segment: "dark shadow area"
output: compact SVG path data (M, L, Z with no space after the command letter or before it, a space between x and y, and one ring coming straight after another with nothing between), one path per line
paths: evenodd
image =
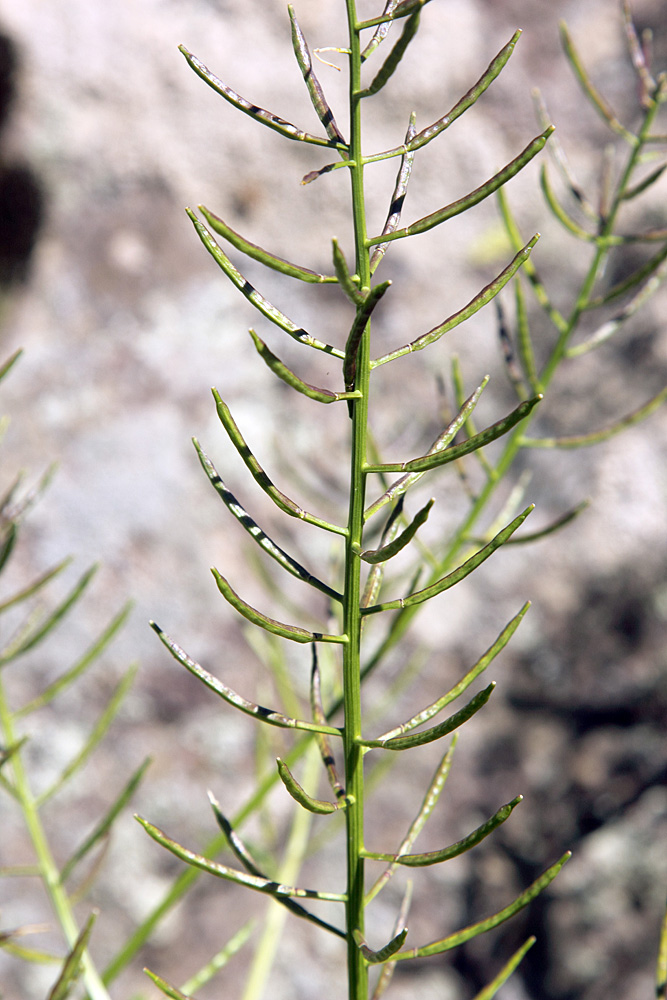
M19 61L15 46L8 36L0 31L0 287L7 287L26 280L29 270L29 263L44 219L45 209L45 195L36 173L28 164L20 162L7 162L4 152L2 131L9 122L17 90L17 76Z

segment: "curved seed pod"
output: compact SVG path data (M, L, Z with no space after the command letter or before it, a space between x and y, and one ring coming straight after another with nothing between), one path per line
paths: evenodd
M145 967L144 971L147 975L163 994L172 1000L196 1000L193 997L183 992L175 987L160 976L149 969Z
M632 63L640 83L640 104L645 109L650 109L652 101L652 96L656 88L656 82L651 74L649 66L650 60L650 53L648 59L643 47L639 40L635 26L633 22L629 1L624 0L622 7L625 32Z
M218 216L202 205L198 205L199 209L212 229L227 240L237 249L246 255L275 270L288 276L293 277L308 283L334 283L336 279L334 275L325 275L297 265L269 252L246 239L230 227Z
M592 309L606 304L621 296L654 275L659 274L659 283L650 287L650 293L657 290L658 284L665 278L666 272L660 267L667 259L667 243L643 265L637 269L627 278L615 285L602 295L588 302L587 308ZM639 292L637 298L642 295L642 305L645 300L645 293L649 287L648 281ZM577 351L576 347L571 349L572 352Z
M597 234L592 234L588 232L569 216L557 199L550 183L546 167L547 166L543 165L540 172L540 183L547 204L555 218L559 221L564 228L580 240L587 242L596 242L598 238Z
M324 892L316 890L298 888L277 883L273 880L256 877L242 871L230 868L189 850L170 838L161 830L138 815L136 819L153 839L187 864L226 880L232 881L276 898L287 897L306 898L337 902L346 902L346 894Z
M322 815L331 813L339 809L344 808L346 804L345 800L333 803L310 796L296 780L285 763L277 757L277 765L279 776L285 787L294 800L309 812Z
M439 799L449 774L454 753L458 740L458 733L454 733L448 749L442 758L434 774L423 800L420 808L398 850L397 855L409 853L414 842L426 823ZM365 896L366 906L381 891L396 871L398 866L393 860Z
M473 86L454 106L448 113L421 131L406 144L364 158L365 163L375 162L406 153L415 151L428 143L447 128L472 106L498 76L510 58L521 34L521 30L517 30L510 40L500 51L492 61L480 78Z
M301 184L305 186L322 176L335 170L345 167L350 167L354 165L354 160L346 159L324 165L324 166L316 170L311 171L302 177Z
M0 382L6 376L22 354L24 349L18 349L4 362L0 366Z
M18 506L23 504L21 500L17 505L16 500L17 492L23 481L24 477L24 473L20 471L13 480L0 498L0 516L5 523L15 520L17 515L16 511Z
M534 508L534 503L530 506L501 531L485 546L468 559L460 566L437 582L422 590L411 594L406 597L361 609L361 615L372 614L381 611L396 610L416 605L437 595L457 584L472 572L498 548L504 544L524 521Z
M631 316L635 314L661 286L667 274L667 260L664 260L655 272L638 291L622 310L600 326L589 338L567 349L564 353L564 357L571 358L587 353L603 344L613 336Z
M622 200L631 200L641 194L659 180L667 168L667 164L662 164L636 185L625 190L621 196Z
M398 0L387 0L383 13L379 19L374 19L373 24L376 28L371 39L361 53L361 62L363 64L382 42L390 29L393 18L390 16L398 4ZM366 22L360 27L371 27Z
M254 287L234 266L207 229L190 209L185 209L192 222L202 243L221 269L244 296L260 313L298 342L341 358L345 357L342 352L313 338L302 328L296 325L258 292Z
M370 949L366 943L364 937L358 930L354 930L353 934L355 942L369 964L378 964L388 962L402 946L408 934L408 928L404 927L390 942L381 949L377 951Z
M346 643L348 639L347 635L333 635L311 632L296 626L287 625L270 618L248 604L239 597L226 580L216 569L212 568L211 572L221 593L225 598L241 615L254 624L272 633L299 643L313 642L317 641L341 643Z
M16 522L12 521L2 531L3 536L0 545L0 573L3 570L14 548L18 534L18 528ZM0 517L2 517L1 507L0 509Z
M437 341L446 333L468 319L493 299L527 261L534 247L540 238L540 234L536 234L515 256L508 266L492 281L483 288L465 307L453 314L441 324L405 346L370 363L373 368L409 353L421 350Z
M460 407L465 397L464 383L458 356L454 355L451 361L451 373L456 405ZM486 456L483 449L479 449L474 453L476 458L488 479L493 479L493 466ZM467 439L474 438L478 432L472 412L465 421L464 429ZM461 461L457 470L465 489L467 488L467 472Z
M548 869L509 905L487 919L467 927L443 939L421 947L417 947L405 952L399 952L395 957L396 961L406 959L419 958L437 954L450 950L494 928L507 920L526 906L550 884L571 856L571 852L567 852L552 866Z
M366 562L373 564L383 562L391 558L403 549L412 539L418 530L427 520L435 500L431 498L427 503L417 514L413 520L399 536L387 544L376 549L362 551L359 556Z
M307 43L298 23L292 5L288 3L288 9L291 25L293 47L297 61L307 87L314 108L331 142L339 148L347 148L344 138L337 125L332 111L325 97L321 86L313 70L311 55Z
M406 926L406 922L412 899L412 882L408 880L400 909L395 920L392 933L395 935ZM394 962L390 961L385 963L378 978L372 998L372 1000L380 1000L386 991L392 979L396 967Z
M496 995L498 991L505 983L516 969L529 949L535 944L536 938L532 935L526 941L514 954L492 981L477 994L474 1000L492 1000Z
M635 146L637 142L636 136L624 127L617 118L613 111L594 85L583 65L574 46L573 42L565 23L561 21L560 28L561 41L567 58L585 94L594 108L612 131L626 140L630 145Z
M16 492L23 480L23 473L20 472L5 493L0 502L0 516L5 522L12 521L15 527L30 508L40 499L50 484L58 465L53 462L39 478L20 498L16 498Z
M101 713L95 725L82 746L51 785L35 798L35 804L38 809L61 789L74 774L84 766L95 749L103 739L121 707L124 700L134 680L138 668L136 664L127 669L113 690L105 708Z
M364 852L366 857L375 860L386 861L410 867L421 867L440 863L458 856L474 847L508 819L514 809L522 800L523 796L519 795L509 803L503 806L489 819L466 837L446 848L421 854L400 854L396 855L372 852Z
M356 374L357 356L361 340L367 325L376 306L391 285L391 280L387 280L372 287L358 307L356 316L347 339L344 357L343 370L344 383L347 390L352 390L355 384Z
M200 462L210 481L228 509L263 550L289 573L314 587L334 600L342 602L342 595L314 576L299 563L290 556L267 535L242 507L219 475L213 464L201 448L197 440L193 440Z
M477 677L481 675L507 644L518 627L530 606L530 602L526 602L518 614L511 619L491 646L455 686L443 696L405 722L384 734L380 739L384 741L412 730L430 720L467 690Z
M182 45L178 47L195 73L216 92L236 108L257 121L287 138L323 146L345 149L345 145L329 138L322 138L303 131L276 115L246 100L226 85L217 77L198 59Z
M152 758L147 757L132 775L105 814L82 844L78 847L61 869L60 876L61 883L65 883L76 866L110 831L118 815L122 812L141 782L148 767L152 763Z
M588 218L599 223L600 212L590 203L582 186L575 177L568 160L565 151L556 134L554 134L549 143L548 150L551 158L561 175L565 184L574 199ZM548 112L543 96L537 88L532 92L538 119L544 129L549 123L551 118Z
M213 794L209 789L208 797L218 825L224 834L231 850L249 873L259 877L266 877L257 864L250 851L221 810L220 805Z
M466 422L477 403L481 394L489 380L489 376L485 376L484 380L464 403L454 419L435 441L426 455L434 455L443 451ZM402 495L423 476L424 472L413 472L402 477L389 487L387 491L367 508L364 515L366 521L383 506L397 497Z
M414 160L414 151L406 151L402 157L391 201L388 215L383 230L383 235L395 231L398 227ZM370 259L370 272L373 274L387 250L388 243L380 243L375 248ZM416 133L416 115L412 111L405 137L405 145L407 146Z
M15 718L23 718L35 711L49 704L75 682L97 659L108 646L126 621L133 607L132 602L128 602L110 622L106 628L76 662L42 690L40 694L20 708L15 713Z
M60 604L48 614L29 619L25 628L20 630L7 644L0 653L0 667L32 648L41 642L56 625L65 617L69 610L79 599L90 583L99 566L95 564L87 570ZM43 574L21 591L17 592L0 604L0 612L23 601L36 593L67 566L71 560L66 559L52 569Z
M462 725L481 709L489 699L496 685L493 683L471 699L469 703L460 710L437 725L425 731L402 737L396 737L386 740L382 739L369 741L359 740L360 745L369 749L384 749L398 751L410 749L433 742L451 733Z
M326 716L322 702L321 681L317 651L317 646L314 642L311 648L312 654L311 681L310 692L311 708L314 720L323 730L327 728L326 723ZM345 790L338 773L333 752L325 731L320 731L316 737L322 761L326 769L330 785L337 799L341 801L345 796Z
M49 1000L66 1000L70 995L74 984L78 981L93 927L98 915L98 911L93 911L87 920L83 928L77 937L71 949L64 960L60 974L49 995Z
M347 296L355 306L360 305L364 300L366 296L359 286L357 277L356 283L351 275L344 255L340 248L336 237L332 238L333 260L336 277L343 290Z
M527 447L558 448L570 449L590 446L608 439L648 417L667 401L667 388L665 388L640 408L625 416L613 424L601 430L582 435L557 438L528 438L522 439L522 444Z
M530 328L521 279L519 278L515 283L516 335L519 358L524 376L533 392L536 396L541 390L535 362L535 358Z
M507 44L499 51L480 78L446 115L417 134L409 144L409 150L416 150L429 142L443 131L474 104L498 76L510 58L521 35L520 28L514 34Z
M507 416L460 444L452 446L438 453L430 454L402 463L384 464L376 466L368 466L367 472L424 472L441 466L462 457L483 447L505 434L523 420L542 399L542 394L521 403Z
M376 600L380 590L384 574L384 563L375 563L368 575L360 603L360 607L366 607ZM393 508L382 532L380 543L380 549L391 543L396 538L400 525L400 517L403 511L404 497L401 496Z
M504 308L500 298L495 298L494 303L496 311L498 337L506 373L508 379L519 399L523 400L527 397L528 392L524 383L523 373L518 363L517 355Z
M400 1L391 13L391 20L395 20L409 15L426 5L431 0L400 0Z
M229 437L255 480L261 488L283 512L326 530L343 536L347 535L347 529L324 521L307 512L279 490L275 486L250 450L233 418L229 409L215 388L212 392L216 403L217 413Z
M543 148L555 127L550 125L546 130L532 140L520 154L489 180L462 198L420 219L408 226L385 236L380 235L367 240L365 244L369 247L383 242L423 233L467 210L485 199L496 191L525 167Z
M209 792L209 797L218 825L225 835L232 851L250 874L266 879L266 874L259 868L247 847L222 812L215 797ZM293 899L286 897L282 897L278 901L295 915L307 920L340 937L345 938L345 933L334 926L314 915Z
M360 393L358 391L338 393L311 385L303 381L274 354L252 328L249 331L258 352L269 368L283 381L302 394L321 403L330 403L359 397Z
M262 722L281 728L295 729L310 732L322 732L332 735L341 736L341 730L330 726L317 724L289 717L260 705L247 701L207 671L189 656L180 646L167 636L155 622L151 621L150 624L162 642L176 660L201 681L211 690L229 704Z
M421 3L414 13L410 14L403 27L402 33L394 45L369 87L359 92L357 96L363 98L374 95L384 87L398 67L408 46L416 34L420 21Z
M530 281L536 298L539 304L560 334L565 334L569 329L568 322L555 307L551 302L545 288L538 275L532 261L528 260L524 267L524 272ZM523 240L521 236L516 222L511 212L504 190L500 187L496 194L503 222L511 243L515 251L519 251L523 244Z
M572 521L590 506L590 500L585 500L578 504L556 519L544 528L534 532L523 534L519 537L514 537L508 540L506 544L513 545L517 545L529 543L539 540L557 531Z

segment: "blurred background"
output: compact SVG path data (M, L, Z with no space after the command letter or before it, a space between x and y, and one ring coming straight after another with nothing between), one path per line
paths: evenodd
M202 202L255 242L311 268L328 271L333 234L352 255L345 170L302 188L300 178L327 161L316 148L288 142L234 111L191 73L176 47L182 42L237 92L310 131L318 128L291 51L286 7L271 0L20 1L0 0L0 258L2 359L21 346L25 354L2 387L2 412L12 420L3 442L2 489L24 468L32 482L55 460L57 476L31 517L5 587L10 593L68 554L75 558L60 584L63 593L92 562L101 564L87 599L51 641L10 677L16 704L30 698L74 660L128 597L136 603L131 620L104 662L53 711L40 715L29 754L39 786L46 786L76 751L127 663L140 661L137 683L110 735L70 790L48 806L56 856L66 858L146 754L154 760L134 808L196 850L216 832L205 792L211 787L228 815L245 803L254 776L290 743L272 733L257 747L253 723L219 702L173 662L146 624L152 617L197 659L247 697L275 705L272 679L207 571L215 564L245 598L285 621L321 622L322 605L291 585L267 596L260 569L247 567L245 537L206 482L189 439L195 434L253 517L321 575L336 571L339 555L314 531L289 523L256 490L217 421L209 387L217 386L258 457L283 489L332 519L343 509L347 420L289 392L259 365L246 330L251 323L309 382L335 384L328 360L273 336L207 257L182 209ZM416 619L403 655L423 662L423 674L388 716L394 723L440 695L483 651L527 598L534 602L526 621L489 675L500 682L490 706L464 729L449 784L419 848L432 849L458 839L519 792L526 800L508 824L473 854L417 876L410 941L432 941L501 907L569 847L576 854L550 890L519 919L459 951L418 964L400 963L391 996L466 1000L480 990L529 932L539 940L503 994L507 1000L636 1000L651 994L667 874L666 620L667 418L664 412L603 445L580 452L531 452L520 464L537 529L588 497L592 507L558 535L501 553ZM636 83L625 49L620 5L610 0L433 0L401 71L374 101L367 150L400 143L412 108L420 128L439 117L468 89L518 26L525 30L507 69L473 109L417 159L404 213L407 222L463 195L516 155L538 131L530 89L539 86L576 175L594 198L608 132L584 102L559 45L558 20L565 19L592 75L624 123L636 123ZM508 254L492 201L443 227L391 248L384 271L395 280L375 329L387 351L424 332L465 303L504 266ZM452 400L450 362L457 353L468 392L492 372L478 422L490 423L514 405L502 364L492 307L433 347L379 373L374 431L386 456L418 455L431 443ZM603 427L662 389L667 369L666 294L664 290L607 346L563 367L537 424L540 434L576 434ZM264 902L203 877L112 988L113 997L154 996L140 969L146 964L178 985L197 970ZM116 829L99 880L81 908L101 907L93 948L103 965L167 890L182 866L146 837L129 816ZM544 233L533 258L557 305L568 311L589 253L554 223L541 201L535 165L507 188L524 234ZM340 945L290 917L265 996L308 999L343 995ZM425 748L398 766L370 801L369 837L378 851L405 831L438 758ZM350 317L339 296L243 265L266 296L320 339L340 344ZM295 9L311 47L345 45L340 4L302 0ZM0 883L3 927L50 920L38 886L7 878ZM5 1000L36 1000L47 995L54 972L0 957L0 993ZM438 498L427 539L450 535L467 500L454 472L442 472L427 486ZM635 0L636 25L653 28L655 66L667 68L667 9L663 0ZM7 801L0 803L0 866L30 860L24 832ZM308 863L300 884L340 884L340 837ZM289 818L279 793L247 834L280 848ZM200 995L240 997L252 941ZM371 230L383 225L396 161L372 173ZM639 226L665 227L667 184L660 182L633 216ZM343 126L344 76L323 65L317 73ZM368 708L382 707L402 664L391 661L366 695ZM288 651L298 694L307 693L308 653ZM399 889L377 908L377 940L392 922ZM642 261L633 249L609 281L618 281ZM534 327L539 353L553 333L539 314Z

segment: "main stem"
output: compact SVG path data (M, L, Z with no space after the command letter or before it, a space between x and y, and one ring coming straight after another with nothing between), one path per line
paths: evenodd
M348 938L348 1000L368 1000L368 974L366 962L353 937L353 931L364 931L364 861L362 854L364 843L364 791L363 754L359 742L362 732L361 709L361 617L360 604L362 535L364 518L366 447L370 364L370 325L364 333L358 352L356 387L362 395L353 401L351 410L352 426L349 507L345 558L344 628L348 641L344 649L344 733L345 779L348 804L346 811L347 841L347 900L346 927ZM361 134L360 93L361 55L355 0L346 0L350 45L350 146L353 217L356 269L362 287L370 287L370 271L366 229Z

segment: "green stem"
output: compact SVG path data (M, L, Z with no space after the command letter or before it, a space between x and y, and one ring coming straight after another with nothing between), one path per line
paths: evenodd
M361 707L361 552L363 548L366 450L370 369L370 323L367 323L358 350L355 388L362 394L351 403L352 430L349 504L345 555L344 628L348 641L344 648L344 735L345 781L348 804L346 811L347 846L347 911L346 928L348 940L348 1000L368 1000L368 966L354 939L354 931L364 934L364 788ZM361 289L369 288L371 279L365 216L364 173L361 145L361 47L355 0L346 0L350 43L350 146L352 199L356 268Z
M37 857L41 878L57 919L62 929L70 949L74 946L80 934L67 894L61 882L60 873L53 856L39 814L36 798L32 793L22 761L21 749L14 753L8 766L12 768L16 796L22 811L25 823ZM108 993L87 951L82 956L82 978L89 1000L111 1000ZM19 741L13 723L13 715L7 701L4 685L0 682L0 725L6 745L13 746Z

